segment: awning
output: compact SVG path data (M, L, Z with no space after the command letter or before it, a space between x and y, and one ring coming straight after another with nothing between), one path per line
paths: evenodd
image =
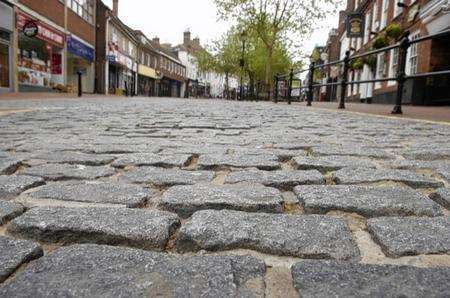
M139 64L138 67L138 74L151 78L156 79L158 78L156 72L156 70L152 68L148 67L144 65Z

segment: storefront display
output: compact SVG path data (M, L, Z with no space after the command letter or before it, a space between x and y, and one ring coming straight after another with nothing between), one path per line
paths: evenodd
M67 81L70 88L76 93L78 86L78 72L81 72L82 76L82 80L83 92L92 93L94 92L94 51L93 47L87 45L82 42L71 35L67 35L67 40L68 61L67 68Z
M7 92L12 91L12 51L11 42L13 27L13 9L8 5L4 3L0 2L0 92Z
M16 25L19 31L18 46L18 78L20 91L36 91L42 89L46 89L57 88L64 84L63 69L63 59L64 35L51 27L39 21L35 20L22 12L18 12L16 18ZM33 28L38 28L35 32Z
M137 64L129 57L125 55L118 51L118 47L116 42L109 41L109 51L107 56L109 63L109 94L124 95L122 94L134 95L136 92L135 88L136 82Z

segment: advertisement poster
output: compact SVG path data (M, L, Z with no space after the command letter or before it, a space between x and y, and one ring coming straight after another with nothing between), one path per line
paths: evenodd
M62 74L62 58L61 54L53 53L52 56L51 69L51 73L54 74L58 74L56 75Z

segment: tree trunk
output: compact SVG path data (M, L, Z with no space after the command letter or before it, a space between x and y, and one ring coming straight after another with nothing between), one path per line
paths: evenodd
M273 50L272 46L267 46L267 55L265 80L265 84L267 89L266 91L270 91L272 88L273 83L272 74L273 54ZM271 92L268 92L268 101L271 101Z

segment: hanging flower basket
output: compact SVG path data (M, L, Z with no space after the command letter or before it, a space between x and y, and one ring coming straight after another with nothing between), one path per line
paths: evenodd
M362 59L360 58L355 58L357 59L352 59L349 64L349 68L352 70L361 70L363 68L364 64Z
M379 49L387 46L388 45L388 41L386 37L384 36L380 36L376 37L372 45L374 49Z
M374 55L370 55L365 57L364 56L363 63L367 65L371 70L375 70L377 62L377 60L375 56Z
M402 28L396 23L391 23L386 29L386 35L390 38L397 40L402 36L403 32Z

